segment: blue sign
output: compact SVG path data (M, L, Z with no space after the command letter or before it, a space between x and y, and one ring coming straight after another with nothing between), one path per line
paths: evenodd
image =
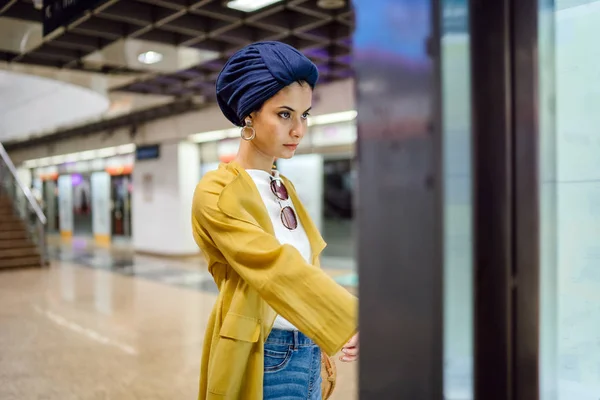
M138 146L136 149L136 160L141 160L156 159L160 157L160 145L157 144L155 145Z

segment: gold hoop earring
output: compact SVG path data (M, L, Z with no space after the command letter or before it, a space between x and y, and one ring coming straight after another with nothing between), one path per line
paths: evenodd
M241 138L247 141L250 141L254 139L256 135L256 133L255 129L251 126L248 126L248 125L241 128ZM253 132L252 133L250 137L246 137L244 133L245 133L245 129L249 129Z

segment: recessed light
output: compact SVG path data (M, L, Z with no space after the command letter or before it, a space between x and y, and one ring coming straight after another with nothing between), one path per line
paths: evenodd
M226 3L228 8L234 9L245 12L252 12L276 3L282 0L231 0Z
M324 9L336 9L343 8L346 4L345 0L320 0L317 2L317 6Z
M144 64L149 64L147 65L154 64L160 62L163 58L163 54L153 51L148 51L138 55L138 61Z

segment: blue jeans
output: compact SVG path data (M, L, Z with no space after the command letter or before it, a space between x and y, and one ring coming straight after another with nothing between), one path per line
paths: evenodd
M310 339L298 331L287 331L273 329L265 343L263 396L265 400L321 400L321 352L319 347Z

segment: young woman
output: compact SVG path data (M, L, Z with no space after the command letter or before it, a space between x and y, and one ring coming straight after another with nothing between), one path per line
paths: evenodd
M317 67L296 49L280 42L258 42L241 49L227 61L217 80L217 101L224 115L233 123L241 127L241 144L236 159L203 176L195 191L192 218L195 239L208 261L209 269L219 289L219 295L207 325L201 366L199 399L321 399L321 350L332 356L343 349L342 361L355 361L358 356L357 319L357 299L320 269L319 256L325 243L289 181L274 169L274 160L292 158L307 129L307 119L311 108L312 92L318 78Z

